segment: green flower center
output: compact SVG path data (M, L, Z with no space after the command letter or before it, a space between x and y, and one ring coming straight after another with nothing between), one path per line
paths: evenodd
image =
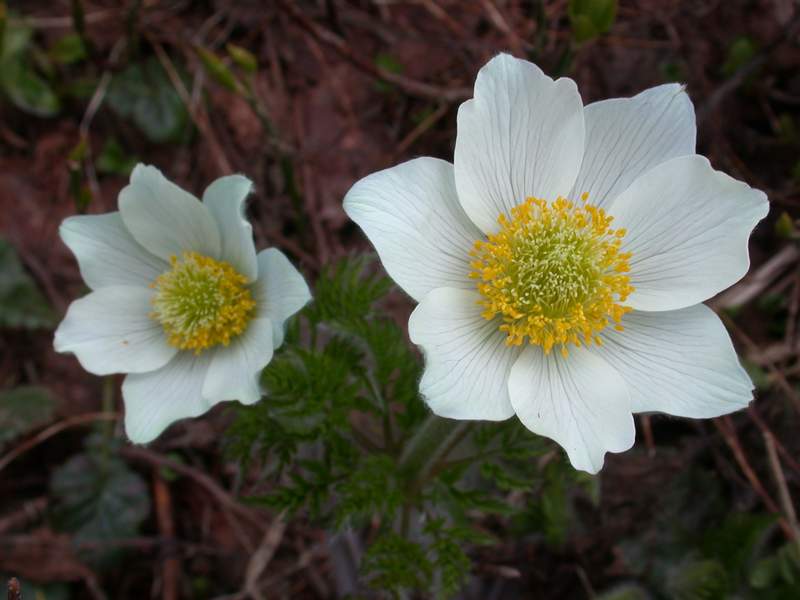
M226 345L246 329L256 304L247 286L247 278L236 271L230 264L207 257L194 252L185 252L180 260L174 255L171 259L172 269L159 276L151 286L157 291L153 299L154 310L150 316L161 324L171 345L183 350L192 350L197 354L218 344Z
M568 355L567 344L600 344L601 340L596 334L613 322L619 330L621 317L630 309L621 304L633 290L628 275L630 254L619 250L626 230L609 228L612 220L601 208L586 204L585 194L578 205L560 197L552 203L531 197L511 210L511 220L502 214L498 220L500 231L474 243L471 277L478 280L477 287L482 296L480 303L485 309L483 316L488 320L501 316L500 330L506 332L508 345L520 345L523 341L542 346L546 354L557 344L563 355Z

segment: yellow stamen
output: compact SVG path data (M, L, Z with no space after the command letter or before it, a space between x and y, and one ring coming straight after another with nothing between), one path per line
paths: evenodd
M158 277L151 286L157 291L153 299L154 311L150 316L161 323L170 344L182 350L192 350L197 354L217 344L228 345L230 341L245 330L256 304L246 286L247 278L237 272L230 264L207 257L194 252L184 252L180 260L174 255L171 259L172 269Z
M603 342L597 334L610 324L621 330L621 317L632 309L622 305L633 290L628 276L631 254L620 251L625 230L609 228L613 219L600 208L586 203L589 194L583 193L580 206L560 197L550 203L541 199L529 198L511 210L511 219L502 214L497 220L501 230L474 244L471 277L477 280L477 287L482 296L483 317L488 320L500 318L499 329L507 334L507 345L520 345L525 341L542 347L546 354L558 345L563 356L568 356L567 345L599 345Z

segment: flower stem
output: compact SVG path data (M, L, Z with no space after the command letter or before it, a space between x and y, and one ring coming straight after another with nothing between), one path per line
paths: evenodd
M400 473L406 478L405 495L400 518L400 535L408 538L410 530L412 510L418 503L418 496L423 487L444 461L449 453L456 447L468 432L473 422L447 419L430 414L414 434L406 443L400 456L399 465Z
M470 426L471 422L458 420L447 419L430 414L411 439L406 444L400 459L400 470L409 477L413 489L417 488L416 483L425 481L435 465L453 448L453 441L460 437L463 431Z
M100 448L101 464L104 471L108 469L110 464L115 427L115 421L110 419L106 423L97 425L103 438L103 442ZM102 414L109 417L114 414L115 394L115 381L113 375L108 375L103 378L102 399Z
M103 381L102 400L102 413L109 415L113 414L115 409L115 381L113 375L110 375L105 377ZM107 440L113 439L115 424L110 418L105 425L104 433Z

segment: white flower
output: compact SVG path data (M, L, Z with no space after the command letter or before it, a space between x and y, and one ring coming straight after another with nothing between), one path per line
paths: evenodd
M345 198L345 211L367 233L392 278L419 303L409 321L410 338L423 349L427 363L420 388L433 412L448 418L502 420L516 414L529 429L562 444L575 468L594 473L602 467L605 453L629 450L636 438L632 413L656 411L692 418L714 417L742 408L751 400L752 386L717 315L700 303L741 279L749 267L747 237L769 210L765 194L712 169L707 159L694 153L696 132L692 103L678 84L661 85L629 98L611 99L584 106L572 79L552 80L531 63L500 54L483 67L477 77L473 98L460 106L454 164L432 158L419 158L371 175L356 183Z
M128 373L122 387L127 435L136 443L150 442L175 420L199 416L220 401L237 400L250 405L260 399L259 375L283 340L285 321L309 301L311 292L300 274L276 248L256 253L251 228L244 215L244 202L253 185L239 174L218 179L206 189L202 202L166 179L155 167L138 165L119 197L119 213L66 218L60 229L61 238L76 256L85 282L94 291L73 303L56 332L54 344L58 352L73 352L86 370L95 374Z

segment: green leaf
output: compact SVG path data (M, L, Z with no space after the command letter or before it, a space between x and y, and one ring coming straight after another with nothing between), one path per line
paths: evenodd
M70 65L84 60L87 56L86 49L80 36L74 33L70 33L58 39L49 50L49 55L52 60L63 65Z
M34 72L32 68L20 59L11 59L0 64L0 86L12 103L20 109L36 116L49 117L57 114L60 109L60 101L49 85L47 81Z
M574 40L579 43L590 40L610 30L616 20L617 6L617 0L569 0L568 13L572 27Z
M387 532L377 539L365 554L362 561L361 570L366 576L367 584L377 590L398 592L404 590L425 590L430 589L433 569L424 549L421 545L407 540L392 532Z
M383 316L376 310L378 303L394 285L385 275L372 269L373 257L362 256L355 258L348 258L324 269L316 283L314 295L316 301L303 312L313 326L322 323L355 342L368 358L365 363L369 365L370 377L375 382L376 393L368 394L377 410L385 410L385 402L392 402L403 407L395 415L397 423L403 431L409 431L423 419L428 412L419 396L418 385L421 368L419 358L409 346L404 328L399 327L396 322Z
M660 70L663 76L666 81L680 83L684 82L688 79L687 70L685 63L679 60L672 61L666 61L660 65Z
M55 320L55 315L43 296L39 291L33 281L24 270L13 247L0 238L0 327L19 327L29 329L51 327Z
M624 583L602 593L596 596L595 600L650 600L652 597L646 589L635 583Z
M374 304L385 295L393 285L389 279L378 273L368 271L368 267L375 259L363 256L342 260L334 266L325 266L315 285L314 295L315 301L306 310L306 315L314 322L326 321L346 326L362 322L374 314Z
M750 572L749 583L752 588L763 591L778 587L790 586L800 590L800 546L796 543L788 543L781 547L773 554L758 561Z
M790 174L793 181L796 185L800 183L800 160L797 160L793 166Z
M584 472L578 471L574 471L574 478L577 484L581 486L594 506L599 508L601 499L601 494L600 477L594 476Z
M737 71L754 57L758 49L754 41L748 37L744 36L736 39L729 48L726 59L722 67L722 73L727 77L731 77Z
M46 388L35 386L22 386L0 393L0 435L0 447L19 436L23 435L48 423L52 420L55 406L55 400Z
M258 68L258 63L255 55L250 52L246 49L240 46L229 43L225 46L229 55L239 67L248 73L255 73Z
M394 460L387 455L373 455L364 459L357 469L353 470L345 479L335 487L339 496L336 509L336 525L340 528L349 522L357 526L366 522L375 515L386 521L391 522L397 509L402 501L403 497L395 477L397 470Z
M782 112L778 118L777 127L778 139L786 145L796 145L800 137L800 132L798 132L798 127L792 115L787 112Z
M487 462L481 464L480 471L482 476L488 480L493 481L498 488L503 491L530 491L537 476L535 469L518 470L504 461L500 462Z
M270 507L277 510L286 511L292 514L303 508L307 508L312 518L320 518L324 514L325 505L329 503L331 486L336 482L327 466L318 461L304 460L299 462L302 468L297 472L290 473L282 484L273 492L265 496L248 498L249 503Z
M752 561L757 550L771 533L776 519L773 515L740 513L732 513L725 518L723 522L709 529L703 537L702 542L703 555L720 561L729 573L739 573L744 572Z
M292 512L307 507L313 516L328 519L334 506L330 501L335 486L358 471L361 454L352 437L350 417L354 411L368 411L370 407L362 394L362 351L349 340L340 336L332 336L322 348L311 351L285 345L263 372L262 380L270 401L237 409L237 418L228 433L228 452L246 464L259 455L267 467L266 475L282 482L279 489L268 496L251 499L256 502ZM340 521L359 516L359 500L359 492L355 483L351 488L338 491L350 496L349 505L343 508L338 517ZM299 460L301 456L324 456L325 465L319 461Z
M295 431L313 432L334 427L349 426L347 420L352 409L364 407L359 395L361 387L355 376L361 371L360 364L362 353L347 339L337 336L330 339L321 352L316 353L298 349L293 353L274 360L264 371L262 378L271 401L272 414L282 422L284 426Z
M47 117L55 115L60 110L60 102L47 81L36 73L29 59L33 30L17 21L13 26L5 22L0 53L0 89L11 102L20 109L36 116Z
M413 430L424 419L428 412L419 395L418 382L421 376L421 365L417 356L409 347L404 330L392 320L384 318L375 318L368 321L354 321L346 326L346 331L357 337L371 357L372 377L384 398L384 402L389 401L403 408L395 413L397 424L405 431ZM376 405L376 409L383 410L384 406Z
M241 84L227 65L213 52L201 47L197 47L196 51L207 71L220 85L231 91L239 93L242 89Z
M544 531L546 539L551 546L560 547L565 543L572 516L572 508L570 500L567 494L566 483L563 477L550 477L542 492L541 497L541 508L544 519Z
M773 556L761 559L757 562L751 571L749 577L749 583L751 587L757 590L765 589L771 587L776 581L780 579L780 572L777 559Z
M95 448L75 456L54 471L50 481L50 489L55 502L52 514L54 524L59 530L72 533L76 543L112 541L132 537L138 534L140 526L150 513L150 503L147 486L141 477L131 469L108 448ZM107 551L98 550L97 556L110 556Z
M120 73L114 76L108 90L107 99L112 109L123 118L130 118L152 142L161 143L178 139L183 133L188 122L188 115L185 107L168 76L157 59L151 58L143 62L132 64Z
M403 64L399 62L399 60L392 55L387 53L380 53L375 57L374 62L375 66L381 70L393 74L401 74L404 70ZM391 83L384 81L378 81L375 85L376 89L381 92L384 93L390 92L394 87Z
M729 597L730 587L728 574L722 564L715 560L687 560L672 571L667 584L669 597L678 600L724 600Z
M118 175L128 177L139 161L137 157L126 154L122 147L116 139L112 137L107 140L101 152L98 156L96 162L96 167L99 173Z
M15 21L13 25L7 20L4 21L6 25L3 33L2 46L0 49L0 64L12 58L16 58L23 54L29 48L33 33L33 29L24 25L19 21Z
M303 437L284 428L279 419L272 416L269 411L263 407L263 403L250 406L236 405L236 418L226 433L225 440L225 450L228 455L242 463L245 468L249 467L257 452L266 455L271 452L277 459L279 469L289 464L297 451L299 442L303 441Z
M3 50L5 46L5 35L8 28L8 15L6 7L5 0L0 0L0 62L2 61L3 55Z
M787 211L783 211L775 223L774 228L775 234L780 237L786 239L790 239L797 235L797 233L794 221Z
M450 598L457 593L466 581L471 567L471 561L463 549L468 543L484 541L478 539L473 530L463 527L448 527L442 519L433 519L426 524L424 531L434 539L430 545L430 553L432 557L432 563L439 576L440 582L440 589L437 598Z
M397 58L390 54L386 53L379 53L375 58L375 66L385 71L395 74L399 74L403 72L404 68L401 62Z
M796 539L795 542L786 544L777 550L777 558L779 562L780 571L784 581L789 584L796 585L800 585L800 543Z
M571 25L574 39L579 43L593 39L599 35L599 33L590 18L584 15L579 14L570 18Z
M471 566L471 561L460 544L447 540L434 542L432 549L434 556L433 564L441 578L441 592L438 598L451 598L464 584L468 578Z

